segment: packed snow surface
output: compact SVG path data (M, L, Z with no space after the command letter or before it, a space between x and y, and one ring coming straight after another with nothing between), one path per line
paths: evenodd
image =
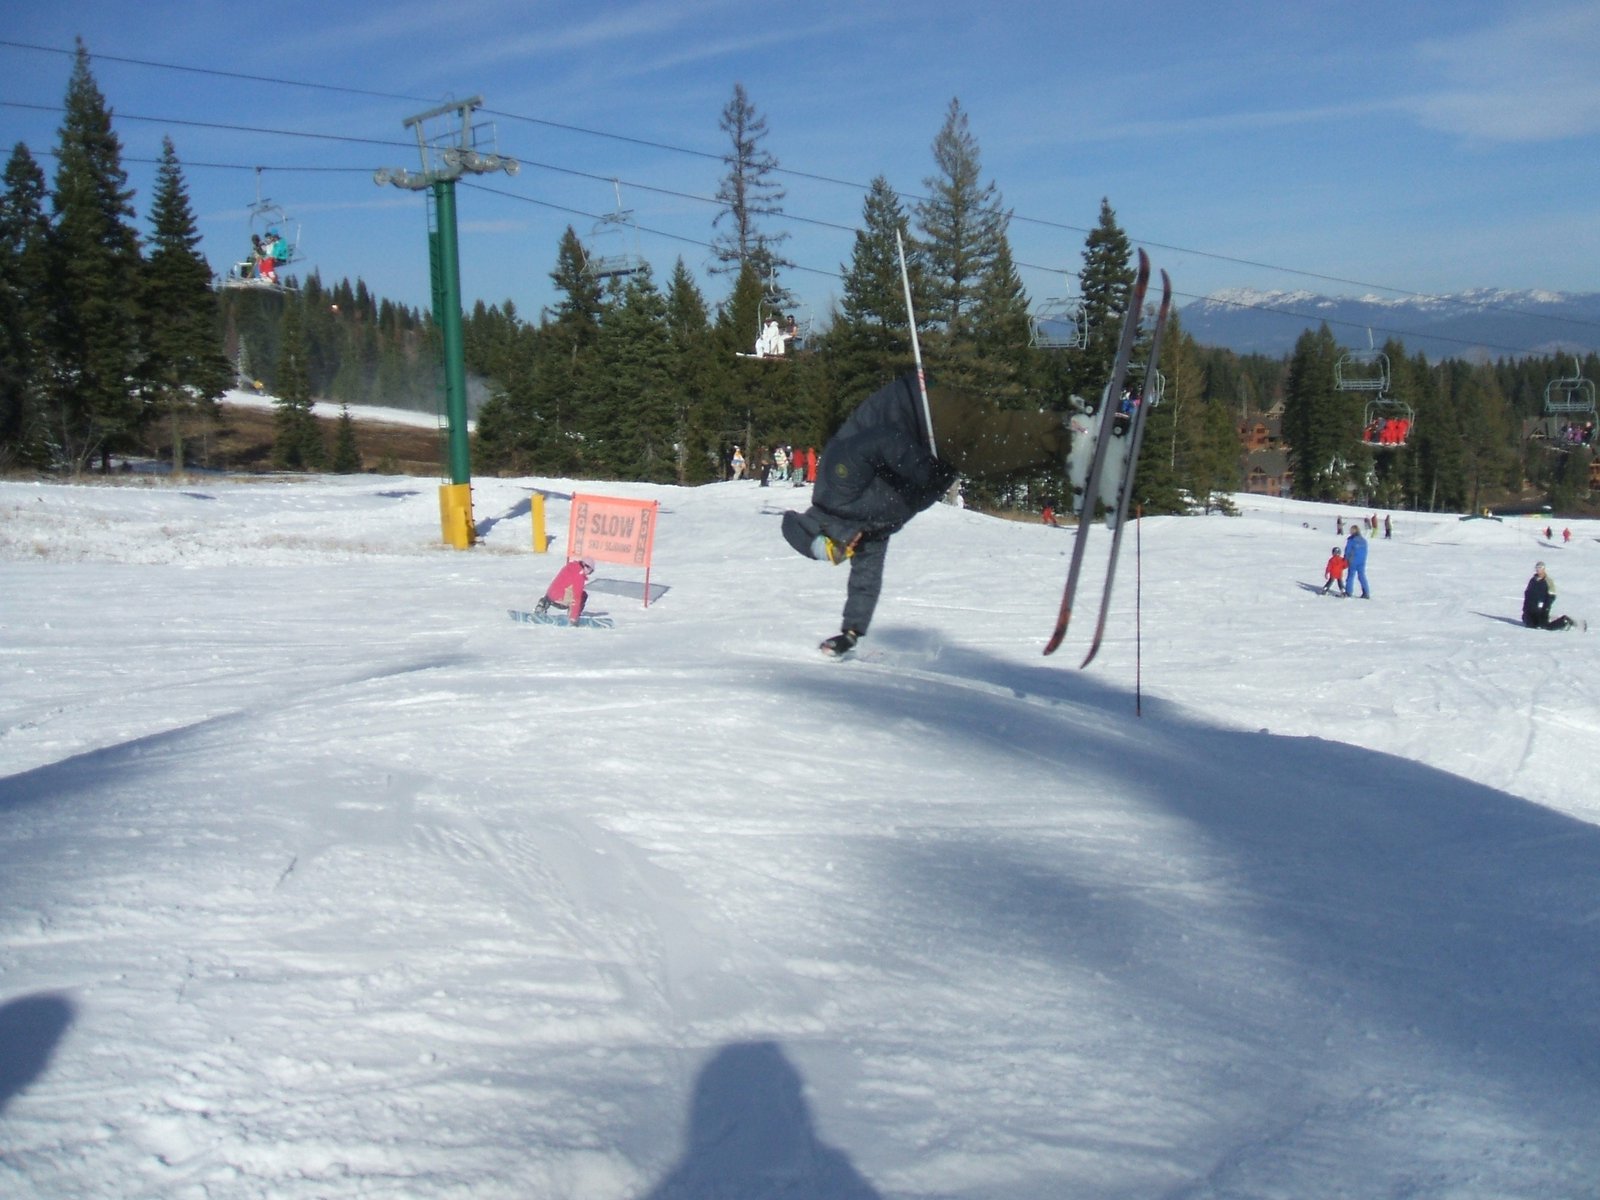
M893 540L878 619L854 660L824 661L815 643L836 630L847 570L800 559L779 538L779 515L806 492L739 482L690 489L549 479L477 480L478 547L443 548L434 482L365 476L256 481L205 478L114 486L0 484L0 1195L111 1198L1037 1198L1593 1198L1600 1175L1600 702L1596 634L1523 630L1519 597L1536 560L1548 561L1563 612L1600 617L1600 525L1399 513L1370 553L1371 601L1318 595L1340 508L1240 497L1240 517L1149 518L1128 531L1105 650L1079 671L1101 579L1094 569L1064 649L1042 658L1074 533L938 506ZM592 599L613 630L515 624L561 565L573 490L662 502L648 608L642 570L601 564ZM530 497L546 494L551 552L533 552Z

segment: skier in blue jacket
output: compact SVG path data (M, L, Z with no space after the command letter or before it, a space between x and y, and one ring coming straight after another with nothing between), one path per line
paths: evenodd
M849 652L868 630L881 590L888 539L919 512L931 507L960 474L989 477L1064 463L1069 437L1063 414L1045 411L1000 410L965 393L934 387L927 394L939 453L933 454L916 377L906 374L868 396L826 444L819 461L810 507L803 512L785 513L783 533L790 545L808 557L837 564L848 559L850 571L840 633L820 644L824 653L837 656Z
M1356 583L1359 579L1362 598L1370 598L1370 591L1365 570L1369 542L1363 536L1358 525L1354 525L1346 542L1344 555L1347 561L1347 568L1345 584L1346 594L1351 596L1355 594Z

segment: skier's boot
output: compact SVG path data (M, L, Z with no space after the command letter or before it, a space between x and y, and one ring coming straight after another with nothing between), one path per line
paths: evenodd
M819 648L824 655L831 657L843 657L854 649L860 635L852 630L845 630L839 634L827 639L820 643Z

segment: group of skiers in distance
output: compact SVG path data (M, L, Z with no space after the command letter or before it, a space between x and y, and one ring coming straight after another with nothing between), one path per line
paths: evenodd
M734 444L729 458L727 479L735 480L747 478L758 479L763 487L777 484L788 483L798 486L815 482L819 455L812 446L798 449L788 445L780 445L771 449L764 447L758 452L753 467L746 459L740 447Z

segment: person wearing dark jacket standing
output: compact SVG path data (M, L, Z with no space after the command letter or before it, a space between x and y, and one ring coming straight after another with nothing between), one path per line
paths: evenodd
M1070 437L1063 413L1000 410L962 392L934 387L927 393L939 454L933 453L916 376L906 374L868 396L846 420L821 451L810 508L783 516L783 534L791 546L808 557L836 564L848 560L850 571L840 633L820 643L824 654L846 655L868 630L880 596L888 540L914 516L930 507L961 474L984 477L1064 463Z
M1522 620L1525 627L1555 630L1570 629L1575 623L1568 615L1552 618L1550 614L1555 596L1555 588L1543 562L1537 562L1534 574L1525 588L1523 605Z
M1344 555L1347 565L1345 585L1345 593L1351 596L1355 594L1356 582L1360 581L1362 598L1371 598L1365 568L1369 541L1362 535L1360 525L1352 524L1351 531L1346 542Z

